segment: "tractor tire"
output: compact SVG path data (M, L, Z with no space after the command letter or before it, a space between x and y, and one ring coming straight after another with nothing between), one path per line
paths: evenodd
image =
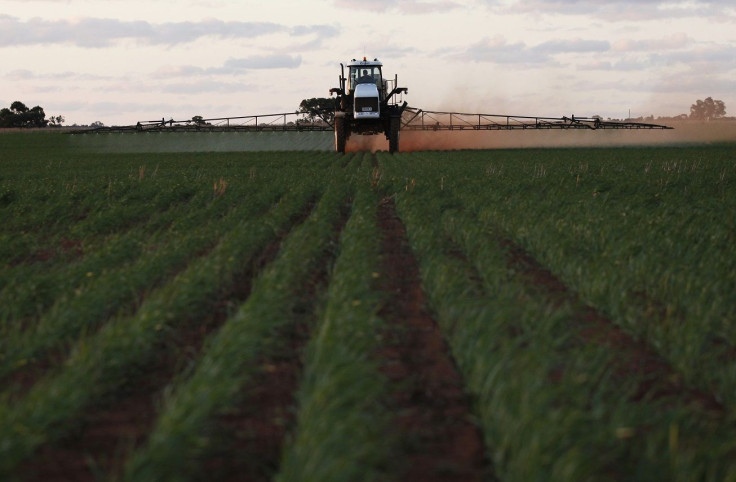
M334 120L335 147L335 153L345 153L346 147L345 118L336 117Z
M389 124L389 152L394 153L399 152L399 138L401 119L400 117L391 117Z

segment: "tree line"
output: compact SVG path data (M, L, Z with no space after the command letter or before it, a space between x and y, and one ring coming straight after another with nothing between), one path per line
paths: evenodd
M64 117L60 115L56 116L51 116L48 120L43 108L39 106L28 108L22 101L15 101L7 108L0 109L0 127L9 128L13 127L28 128L34 127L59 126L65 121Z

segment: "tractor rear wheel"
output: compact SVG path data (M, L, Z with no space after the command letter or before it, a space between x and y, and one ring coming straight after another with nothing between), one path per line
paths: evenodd
M399 151L399 137L401 118L399 117L391 117L389 124L389 152L394 153Z
M334 120L335 147L335 152L340 153L345 153L346 145L345 118L337 117Z

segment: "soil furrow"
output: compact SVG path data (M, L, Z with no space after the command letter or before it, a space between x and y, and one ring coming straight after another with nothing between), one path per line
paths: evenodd
M574 307L574 320L577 324L577 333L584 342L593 343L608 347L616 353L613 369L613 375L622 379L633 379L638 381L638 388L632 396L633 401L645 398L654 400L677 399L718 415L725 414L725 407L711 394L702 392L682 385L681 380L671 365L644 342L636 340L592 307L582 304L574 292L529 254L509 239L502 239L499 244L506 252L509 267L515 269L524 281L549 299L554 304L560 306L567 304Z
M252 281L263 268L275 259L282 242L291 230L281 230L277 238L258 255L252 259L248 267L218 299L214 301L211 315L203 319L182 320L181 324L158 349L160 356L141 371L132 374L120 391L107 397L96 407L86 412L82 417L75 432L60 441L47 444L41 447L35 456L17 470L17 474L24 474L23 480L34 481L92 481L121 474L128 455L144 443L155 422L162 393L176 376L189 370L195 362L206 338L223 324L232 310L246 299L250 293ZM317 204L311 200L303 211L292 219L291 228L302 223L311 213Z
M256 377L243 390L241 403L218 420L216 431L219 437L218 450L206 463L209 479L224 481L271 481L278 470L285 438L296 422L296 395L303 366L303 350L308 342L318 309L317 301L328 282L329 269L336 253L327 245L317 268L294 295L298 300L292 312L294 321L277 332L274 337L278 342L273 352L263 357L259 362L260 369ZM334 229L333 240L337 240L349 217L348 207L353 203L346 200L341 216Z
M418 265L409 247L404 225L396 214L393 199L387 198L380 203L378 218L379 226L382 232L382 266L381 287L388 295L389 301L378 314L387 322L386 345L379 355L385 360L382 369L396 387L393 396L394 409L397 413L397 426L404 444L406 460L403 480L442 481L465 481L482 480L486 467L482 438L478 427L472 423L468 397L463 390L463 382L437 324L425 308L426 300L421 287Z

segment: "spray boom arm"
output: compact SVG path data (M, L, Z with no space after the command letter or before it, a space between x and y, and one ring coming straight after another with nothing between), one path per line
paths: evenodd
M403 93L408 93L408 88L404 87L396 87L388 93L384 102L384 103L388 104L392 96L395 95Z

